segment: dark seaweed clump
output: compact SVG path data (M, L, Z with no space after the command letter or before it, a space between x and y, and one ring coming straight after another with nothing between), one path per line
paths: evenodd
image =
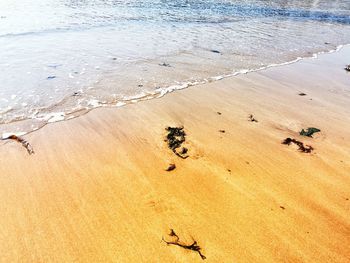
M287 138L281 143L287 145L291 145L292 143L296 144L299 148L298 150L305 153L310 153L314 150L312 146L306 145L305 145L301 142L295 139L289 138Z
M184 244L185 243L180 242L178 235L175 233L173 229L171 229L170 232L169 236L170 236L176 239L173 241L166 241L163 237L162 240L168 245L175 245L183 248L186 249L194 251L198 253L202 259L203 260L207 258L201 253L201 247L196 243L198 242L194 240L192 244L188 245Z
M350 64L348 65L344 68L344 69L349 72L350 72Z
M175 154L181 158L185 159L189 156L187 154L188 150L186 147L182 147L182 144L185 142L186 138L186 134L184 130L184 127L167 127L166 130L168 133L166 137L166 140L168 144L168 146Z
M312 127L308 128L307 127L306 132L303 128L300 132L300 135L310 137L312 137L313 134L321 131L320 129Z

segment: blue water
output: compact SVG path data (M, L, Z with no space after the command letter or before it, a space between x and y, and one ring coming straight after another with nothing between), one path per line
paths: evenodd
M27 131L41 127L45 123L77 116L95 107L106 105L119 105L134 99L155 97L174 87L185 87L187 83L199 83L214 77L286 62L318 52L334 49L339 45L350 43L350 0L329 1L281 0L268 1L258 0L232 1L207 0L203 1L132 1L92 0L88 1L68 0L0 0L0 132Z

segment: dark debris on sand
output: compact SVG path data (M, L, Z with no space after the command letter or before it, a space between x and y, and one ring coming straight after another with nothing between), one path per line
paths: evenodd
M174 171L172 170L176 169L176 165L174 164L170 164L166 170L167 171Z
M182 147L182 144L185 142L186 138L186 134L184 130L184 127L167 127L166 130L168 133L166 137L166 140L168 144L168 147L178 156L183 159L185 159L189 156L187 154L188 150L186 147Z
M349 72L350 72L350 64L348 65L346 65L346 67L344 69Z
M30 144L29 142L28 142L24 139L20 137L15 135L12 135L5 139L10 139L18 142L21 143L24 148L26 148L27 151L29 155L34 154L34 152L33 148Z
M186 243L180 242L180 241L178 236L173 229L171 229L169 235L170 237L174 238L174 241L166 241L162 236L162 241L163 241L168 245L175 245L181 247L185 249L194 251L198 253L202 259L203 260L207 258L201 253L201 247L196 243L198 242L194 240L192 244L188 245L184 244Z
M297 145L299 147L298 150L305 153L310 153L315 149L311 146L307 145L305 145L301 142L295 139L289 138L287 138L281 143L287 145L291 145L292 143Z
M258 122L258 120L254 118L255 117L251 114L250 113L249 117L248 117L250 122Z
M321 131L320 129L312 127L310 127L306 129L306 131L303 129L301 130L299 134L303 136L312 137L313 134Z
M300 96L306 96L307 94L300 92L302 93L297 94Z

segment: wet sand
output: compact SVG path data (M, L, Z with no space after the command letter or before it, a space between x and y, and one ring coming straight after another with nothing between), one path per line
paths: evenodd
M29 155L24 147L16 141L0 142L0 262L203 262L197 252L173 245L167 245L162 239L175 241L169 234L172 228L184 244L190 245L196 240L206 258L204 262L349 262L350 258L350 74L343 69L350 61L350 46L337 53L323 55L316 59L307 59L298 63L234 77L172 93L162 98L137 103L118 108L100 108L76 119L52 124L23 137L33 146L35 154ZM189 158L181 159L171 151L164 140L167 126L184 126ZM310 153L300 153L295 145L282 145L282 141L290 136L315 149ZM311 138L299 135L300 129L314 127L322 130ZM169 172L165 171L172 162L177 168ZM248 120L251 113L258 122Z

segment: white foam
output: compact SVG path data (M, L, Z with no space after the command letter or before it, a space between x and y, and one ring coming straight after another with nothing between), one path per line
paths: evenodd
M116 106L119 107L126 105L126 103L124 102L118 102L117 101Z
M99 100L95 99L92 99L88 101L88 106L92 106L94 108L98 107L102 104L100 104Z

